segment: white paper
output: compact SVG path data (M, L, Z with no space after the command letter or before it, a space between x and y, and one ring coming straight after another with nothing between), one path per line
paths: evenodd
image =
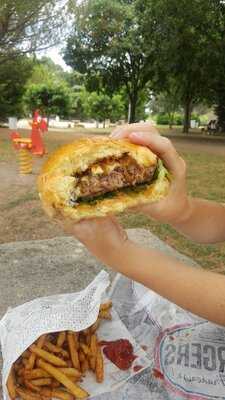
M9 400L6 387L6 383L9 372L12 365L23 352L36 340L43 334L46 333L68 330L80 331L92 325L97 319L102 297L110 283L108 274L104 271L101 271L90 285L82 291L77 293L58 295L36 299L8 311L0 322L0 337L3 360L2 383L3 381L3 394L4 400Z
M150 359L150 367L139 374L137 378L132 378L118 391L107 396L102 396L97 400L123 400L127 399L154 400L182 400L186 399L201 400L225 399L225 328L206 321L186 311L158 295L145 287L118 274L112 286L110 296L121 320L139 345L144 347Z
M4 400L9 399L6 387L6 383L9 372L12 365L23 352L36 340L44 333L48 333L66 330L80 331L92 325L97 320L100 305L105 295L105 291L109 284L109 278L107 273L102 271L88 287L79 293L66 294L40 298L10 310L6 314L0 322L0 336L3 358L3 392ZM122 385L130 378L140 372L134 369L135 366L141 366L143 370L149 366L149 360L145 352L136 343L124 324L120 320L116 311L112 309L112 321L102 321L98 331L98 340L113 341L119 339L128 339L133 346L134 352L136 358L129 370L123 371L121 370L103 355L104 359L105 378L102 384L97 383L93 373L88 371L81 384L82 387L89 392L91 397L101 394L110 392L116 389Z

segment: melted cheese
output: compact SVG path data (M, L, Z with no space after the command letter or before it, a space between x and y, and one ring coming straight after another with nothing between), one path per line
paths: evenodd
M93 165L91 168L92 175L101 175L105 172L104 171L100 165Z
M113 171L116 167L120 166L120 163L118 162L113 162L115 163L106 164L105 167L106 173L108 173L108 174Z

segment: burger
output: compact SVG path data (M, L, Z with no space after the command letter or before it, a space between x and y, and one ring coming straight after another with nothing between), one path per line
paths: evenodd
M170 184L169 175L162 162L149 148L134 144L125 139L119 140L114 140L110 138L96 137L92 138L82 138L60 148L52 154L44 165L38 180L38 188L43 207L50 217L55 217L59 215L78 221L85 218L97 217L120 213L129 208L142 204L158 201L167 195Z

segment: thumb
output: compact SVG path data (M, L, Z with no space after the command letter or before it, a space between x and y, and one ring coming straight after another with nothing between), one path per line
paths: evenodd
M181 170L183 170L184 162L179 155L169 139L166 138L159 135L154 134L150 134L139 132L134 132L129 135L130 142L148 147L163 161L165 165L171 173L175 176L179 176Z

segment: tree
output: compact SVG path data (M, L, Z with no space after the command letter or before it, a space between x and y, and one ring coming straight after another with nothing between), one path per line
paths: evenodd
M24 100L27 106L28 110L33 112L35 109L39 109L43 115L47 115L48 120L51 115L58 115L62 117L66 117L69 115L71 106L71 98L69 90L67 87L61 84L43 83L45 84L33 84L28 87L24 96Z
M34 65L32 73L30 78L28 82L28 86L30 84L36 84L51 83L53 84L58 83L62 83L67 84L65 73L60 65L55 64L50 58L46 57L42 57L41 59L34 59Z
M18 56L17 58L13 58L11 61L7 61L3 64L0 64L0 105L0 120L6 120L8 116L13 116L20 117L23 112L23 95L25 91L26 87L26 83L32 72L33 62L25 56Z
M225 133L225 86L224 81L222 82L220 87L218 87L216 94L217 105L215 107L215 112L217 116L218 120L218 125L219 131L220 131Z
M158 70L158 80L156 72L155 77L155 85L156 91L161 91L166 89L168 84L168 78L172 77L178 83L180 90L180 96L184 110L184 132L188 132L190 123L190 117L193 106L203 99L210 97L211 93L212 82L215 76L217 66L215 62L218 52L218 23L220 19L220 1L204 0L179 0L144 0L139 0L139 11L143 16L144 21L141 34L147 38L151 34L154 39L155 49L155 66ZM154 21L153 25L149 26L149 21Z
M95 119L99 122L103 122L103 126L105 127L105 120L110 119L114 122L119 119L124 115L124 105L122 101L122 97L119 94L115 95L111 98L107 94L103 93L98 94L97 92L93 92L86 96L86 107L87 113L90 117Z
M109 117L112 122L116 122L121 119L125 119L125 105L122 97L121 94L114 94L111 100L112 104L112 109L110 114Z
M217 55L214 61L216 65L216 72L213 87L213 99L215 104L216 104L215 108L215 112L217 116L219 129L220 131L225 133L225 73L225 4L222 0L219 4L219 17L217 23L218 28L217 29L218 33L217 50Z
M112 93L124 86L129 100L129 122L134 122L136 119L136 111L139 95L151 77L151 71L152 61L150 52L146 53L147 43L150 47L151 36L146 39L140 32L143 16L139 16L136 9L137 0L130 1L126 0L115 0L111 2L107 0L88 0L77 5L73 10L75 18L73 31L69 37L67 43L64 53L64 58L66 63L81 73L85 74L89 80L93 76L92 83L95 82L97 77L100 81L102 86L108 93Z
M169 126L171 129L174 123L175 113L179 111L180 113L181 109L181 105L182 101L181 100L179 83L173 79L168 79L168 84L164 91L155 96L154 97L151 103L151 106L153 113L158 114L167 114L168 116L169 122Z
M46 48L59 41L62 36L62 31L61 29L64 24L65 4L63 7L61 0L1 0L0 7L0 63L5 62L6 59L10 59L17 56L18 54L30 52Z

